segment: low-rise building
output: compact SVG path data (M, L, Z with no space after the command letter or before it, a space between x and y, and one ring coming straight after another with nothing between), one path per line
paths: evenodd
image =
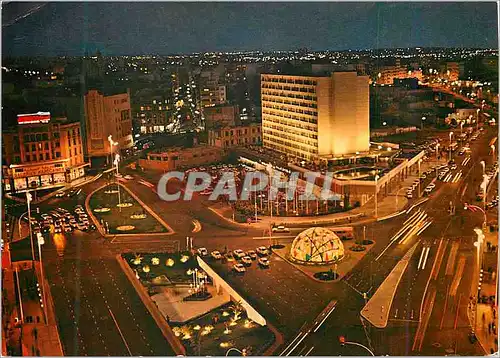
M251 124L249 125L241 126L223 127L211 129L208 130L208 141L209 145L221 148L228 148L236 146L261 144L262 139L261 134L261 124Z
M144 169L164 171L170 171L193 167L217 162L222 160L225 153L223 149L218 147L203 145L190 148L173 148L164 150L160 150L148 153L146 159L139 159L139 165Z
M205 126L207 129L216 127L225 126L234 126L238 122L239 110L239 105L217 105L215 106L203 108L203 112L205 120Z
M17 128L7 131L2 134L3 143L2 150L3 161L2 166L2 187L5 192L14 192L29 189L42 189L57 186L62 186L84 176L85 172L84 168L89 165L84 159L80 122L68 122L66 118L62 118L51 120L49 112L40 112L35 114L19 115Z

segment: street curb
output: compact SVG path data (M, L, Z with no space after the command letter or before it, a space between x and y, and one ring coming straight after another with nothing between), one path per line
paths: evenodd
M163 335L177 355L186 355L186 349L174 334L168 323L150 297L143 286L138 281L129 266L121 256L121 254L117 254L115 257L124 273L133 286L138 295L156 323Z
M171 235L175 233L175 231L160 217L147 205L140 199L139 199L137 195L124 185L120 183L117 183L121 186L145 209L161 224L168 230L168 233L163 233L161 234Z
M227 222L233 225L249 228L247 227L252 226L252 224L244 223L239 223L231 220L227 218L220 213L219 214L218 210L213 208L209 206L207 206L207 208L218 216L223 219Z

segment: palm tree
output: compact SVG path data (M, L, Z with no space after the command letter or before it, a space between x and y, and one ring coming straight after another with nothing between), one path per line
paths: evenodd
M236 321L240 319L241 318L241 314L244 312L244 308L241 302L242 301L236 301L231 304L230 309L233 313L233 321Z

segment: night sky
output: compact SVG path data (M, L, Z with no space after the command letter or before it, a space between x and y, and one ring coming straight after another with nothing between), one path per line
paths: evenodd
M261 50L295 50L299 48L307 48L313 50L333 50L408 47L497 47L497 6L495 2L429 3L335 3L322 2L312 3L289 2L217 3L202 2L104 3L100 2L72 3L4 3L2 11L2 45L3 55L81 55L99 50L106 55L167 54L214 51Z

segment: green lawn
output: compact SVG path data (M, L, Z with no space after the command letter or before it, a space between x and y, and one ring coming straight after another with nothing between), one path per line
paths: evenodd
M122 188L120 188L120 199L121 203L132 203L132 206L120 208L116 206L119 202L118 193L108 194L104 192L117 189L117 185L109 185L94 193L91 198L89 204L92 212L99 221L103 220L108 223L109 231L110 234L127 234L150 233L160 233L169 231L153 217L133 198ZM117 230L116 227L128 225L136 226L133 230L123 231ZM146 214L146 218L142 219L132 219L131 216L135 214L142 214ZM110 208L110 211L101 213L93 210L97 208Z

